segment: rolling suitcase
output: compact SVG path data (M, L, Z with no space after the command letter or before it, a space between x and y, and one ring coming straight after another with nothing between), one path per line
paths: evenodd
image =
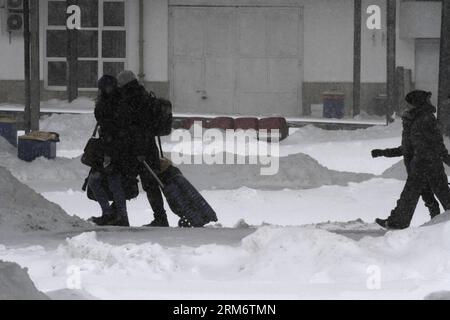
M170 165L162 172L158 175L154 172L148 164L144 161L143 163L145 167L156 180L166 198L170 208L176 215L180 217L179 224L180 227L202 227L208 223L217 221L217 216L215 212L203 197L189 181L184 177L179 169L172 165Z

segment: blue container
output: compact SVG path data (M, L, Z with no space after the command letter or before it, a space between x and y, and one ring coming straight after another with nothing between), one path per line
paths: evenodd
M16 147L17 147L17 125L15 120L14 119L4 118L0 118L0 136L1 136L6 139L9 143Z
M48 159L56 159L56 141L43 141L26 139L22 139L22 137L19 137L18 150L18 158L24 161L30 162L34 160L39 157L44 157Z
M340 119L344 117L345 111L345 94L340 92L325 92L323 95L323 118L335 118Z

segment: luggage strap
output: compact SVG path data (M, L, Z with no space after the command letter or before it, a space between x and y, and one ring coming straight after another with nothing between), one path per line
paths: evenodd
M94 129L92 136L92 138L96 138L99 126L99 123L97 122Z
M149 172L155 179L160 187L163 188L164 188L164 184L162 182L156 174L151 168L146 161L143 161L143 163L145 167Z
M157 138L160 154L161 158L164 158L163 150L162 148L161 137L159 136L157 136Z

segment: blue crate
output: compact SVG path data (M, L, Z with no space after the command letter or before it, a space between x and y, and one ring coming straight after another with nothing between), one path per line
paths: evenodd
M39 157L44 157L48 159L56 159L56 141L42 141L36 140L22 139L19 136L18 151L18 158L24 161L30 162L34 160Z
M0 119L0 135L4 138L11 144L15 147L17 147L17 125L15 120L9 119Z
M343 93L335 92L327 92L323 94L323 118L335 118L340 119L344 117L345 111L345 96Z

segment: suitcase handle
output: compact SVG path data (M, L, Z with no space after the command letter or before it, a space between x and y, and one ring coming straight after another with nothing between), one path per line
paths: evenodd
M146 161L143 161L143 163L145 167L149 172L156 180L161 188L164 188L164 184L162 182L156 174L151 168Z
M162 147L161 138L160 136L157 136L157 138L160 154L161 158L164 158L164 155Z

